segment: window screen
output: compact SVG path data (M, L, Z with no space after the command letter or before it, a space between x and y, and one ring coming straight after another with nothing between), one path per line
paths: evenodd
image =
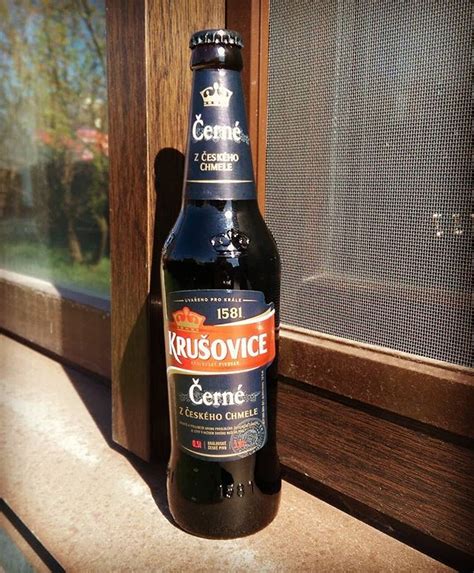
M470 185L471 33L471 8L469 0L432 1L346 0L303 1L271 0L270 9L269 86L266 216L279 246L283 262L282 321L292 325L462 365L471 364L472 204Z

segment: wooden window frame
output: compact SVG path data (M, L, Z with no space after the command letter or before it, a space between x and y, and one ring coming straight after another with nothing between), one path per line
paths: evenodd
M110 380L111 373L110 301L104 298L90 295L55 285L47 281L0 269L0 331L13 336L28 344L41 349L63 361Z
M265 210L265 182L269 0L107 0L107 38L110 145L111 313L107 302L3 271L0 275L0 328L112 381L113 441L146 460L167 455L168 439L167 388L164 364L160 285L156 281L161 247L179 209L191 81L188 47L183 40L195 29L225 26L241 31L244 41L244 85L260 209ZM473 435L474 379L469 369L284 325L281 329L279 421L280 454L288 476L303 487L456 567L471 560L474 550L468 541L471 513L455 504L468 504L466 479L474 464L470 451ZM453 504L446 498L437 504L438 493L449 483ZM394 465L391 475L383 473L384 464ZM407 464L414 469L409 476L402 472ZM416 503L424 503L424 511L417 509Z
M432 425L444 430L469 437L474 437L474 426L471 421L474 404L474 379L472 369L337 337L305 329L282 324L279 367L282 377L295 380ZM263 213L265 209L265 170L268 93L268 56L269 0L227 0L227 26L243 30L244 44L244 89L247 99L252 140L258 187L259 204Z
M470 539L470 524L474 515L473 503L469 496L471 473L474 468L473 442L474 380L472 369L282 324L280 343L279 441L281 458L289 477L302 486L340 507L455 567L463 567L474 562L474 547ZM251 49L244 52L245 88L253 138L260 209L264 212L266 139L268 92L268 58L269 0L227 0L227 25L244 31L244 41Z
M150 459L153 439L161 450L165 449L168 434L166 380L163 351L160 284L157 279L161 247L179 210L188 120L188 104L191 86L187 40L195 29L222 27L225 21L224 0L176 0L170 3L159 0L109 0L107 6L107 35L109 111L111 265L112 273L112 394L113 440L144 459ZM150 404L154 414L152 429L150 417Z
M132 370L136 379L149 379L149 294L160 312L159 288L151 283L151 269L156 260L160 245L155 245L155 158L164 149L174 149L176 163L166 174L168 188L180 194L180 186L172 182L173 167L178 183L182 177L179 153L184 153L190 78L187 46L178 45L177 38L200 26L224 24L242 31L245 44L244 88L246 96L253 156L258 185L259 206L263 212L265 204L265 177L268 41L268 0L237 0L179 3L167 13L160 14L160 1L112 1L108 3L107 13L111 139L111 154L112 298L114 302L112 325L114 335L112 369L110 358L110 301L59 287L45 281L0 269L0 328L102 376L119 379L118 365L123 361L124 339L135 348ZM471 369L282 324L280 375L464 436L474 437L471 413L474 409L474 380ZM148 389L139 400L139 411L150 400ZM171 204L168 197L160 197L165 209ZM155 93L165 94L157 107ZM59 328L59 320L69 325L68 331ZM176 212L180 201L173 200L171 210ZM151 41L159 35L161 48ZM173 217L168 215L166 223L169 227ZM123 109L127 109L127 122L123 116ZM159 240L166 234L161 228ZM172 66L173 73L163 66Z

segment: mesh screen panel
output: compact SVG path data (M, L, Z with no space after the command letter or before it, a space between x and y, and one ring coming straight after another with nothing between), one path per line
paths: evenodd
M304 1L272 0L270 6L269 90L266 217L279 246L283 261L282 320L286 323L334 335L467 366L472 362L472 270L471 247L472 233L470 177L471 43L471 6L469 0L432 1L344 0Z

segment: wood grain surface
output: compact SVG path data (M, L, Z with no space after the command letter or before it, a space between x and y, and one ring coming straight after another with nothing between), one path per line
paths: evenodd
M257 185L259 204L261 212L265 213L266 172L267 140L268 106L270 105L268 93L269 44L269 37L270 29L269 24L270 4L269 0L259 0L260 10L259 32L260 36L259 45L259 72L258 83L259 87L258 98L258 162Z
M164 238L169 230L174 207L169 209L169 203L175 206L179 198L176 182L182 177L182 162L179 158L185 147L191 79L188 43L191 32L203 28L223 26L224 20L224 0L110 0L107 5L107 39L110 141L110 204L112 283L112 359L113 435L116 442L145 459L150 458L150 356L162 352L162 347L154 341L149 333L162 327L150 327L149 301L152 290L158 305L160 300L157 262ZM159 195L170 184L175 197ZM166 165L166 176L156 172L160 165ZM162 374L153 384L165 385ZM159 180L161 186L155 186L155 179Z
M259 104L258 100L259 88L259 70L260 36L259 32L260 14L259 2L255 0L226 0L226 27L235 30L240 34L244 45L242 52L244 66L241 75L250 139L253 164L255 176L258 172L258 122Z
M105 299L77 292L54 285L49 282L0 269L0 329L10 333L31 345L41 348L67 362L104 377L110 378L111 367L110 356L110 315L109 302Z
M148 2L147 85L148 132L147 142L149 199L148 210L150 234L148 238L148 249L150 270L150 322L149 353L151 381L151 431L153 455L166 456L169 445L169 421L167 411L167 387L163 332L160 279L159 274L162 247L176 219L180 209L192 82L189 42L191 34L200 29L224 27L225 18L225 0L176 0L172 2L156 1Z
M257 195L260 211L264 213L265 204L266 146L267 98L268 38L268 0L226 0L226 26L239 32L242 37L244 45L242 52L244 66L242 73L242 77L252 154L257 190Z
M146 0L109 0L107 4L107 34L110 182L109 188L111 241L112 365L113 438L118 443L145 459L149 457L149 414L147 405L149 397L148 322L146 309L149 286L149 239L150 233L148 211L149 197L148 182L146 92Z
M474 502L472 478L474 467L474 454L472 448L441 439L419 429L415 429L382 416L331 400L304 387L282 383L279 392L279 452L284 465L351 500L355 500L379 515L378 528L385 522L380 516L386 516L386 523L396 534L397 521L412 529L411 543L420 547L420 533L425 540L422 550L438 550L438 557L452 562L456 558L458 566L469 561L469 555L474 557L474 545L472 535L472 522L474 515ZM366 512L358 517L370 516L370 510ZM426 539L431 539L431 545L426 543ZM443 551L443 547L455 549ZM348 502L346 509L351 510Z
M464 436L474 437L474 378L472 369L435 361L387 349L325 335L284 325L281 330L280 359L279 367L281 375L369 404L415 419Z

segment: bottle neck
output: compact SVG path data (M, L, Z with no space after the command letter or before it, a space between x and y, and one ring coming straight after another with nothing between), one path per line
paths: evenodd
M185 201L194 200L251 200L256 198L253 170L240 74L239 70L214 67L202 67L194 70L192 98L190 115L183 196Z

